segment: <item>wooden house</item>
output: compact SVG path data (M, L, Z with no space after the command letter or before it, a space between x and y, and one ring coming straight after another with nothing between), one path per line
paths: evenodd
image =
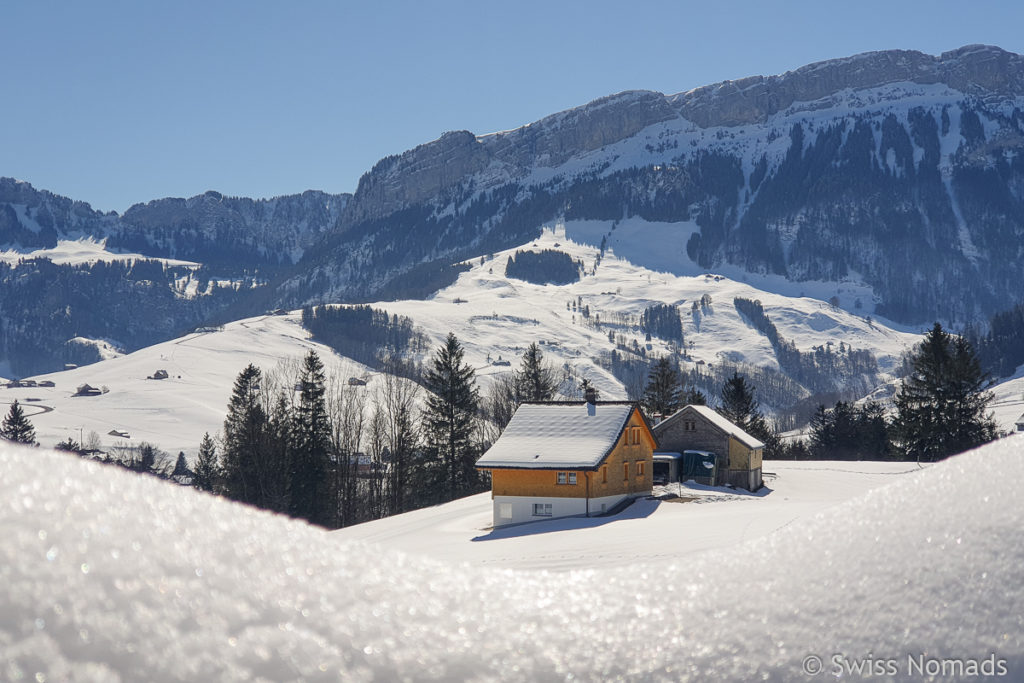
M499 438L476 463L477 468L490 471L492 480L493 526L499 526L558 517L598 515L631 498L650 494L652 490L652 453L658 446L652 430L637 404L629 402L593 402L526 403L520 406Z
M707 406L688 405L652 428L662 451L682 452L687 451L704 451L722 456L725 467L717 473L717 482L755 491L762 487L762 456L764 444Z

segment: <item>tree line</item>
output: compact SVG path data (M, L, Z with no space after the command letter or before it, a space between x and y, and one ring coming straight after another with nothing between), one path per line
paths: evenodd
M474 466L480 454L492 443L522 401L552 399L558 387L554 370L545 363L537 344L529 346L521 368L497 383L488 398L480 396L474 369L465 362L463 345L451 332L435 352L416 382L387 372L374 380L375 388L329 382L320 357L310 349L293 376L273 376L250 364L235 379L221 436L217 439L205 434L200 445L192 481L194 487L333 529L444 502L485 490L490 482Z
M998 438L1000 433L988 409L993 397L988 389L990 382L971 344L966 338L949 334L937 322L909 357L909 374L903 381L893 401L891 414L882 404L870 401L860 405L839 400L829 409L820 403L811 420L809 439L783 442L779 429L764 416L755 397L756 388L736 371L722 386L718 411L753 436L765 442L765 459L822 459L829 460L892 459L934 461L971 449ZM642 402L648 414L670 415L688 403L707 404L707 397L695 387L685 383L684 376L672 358L662 356L652 364Z

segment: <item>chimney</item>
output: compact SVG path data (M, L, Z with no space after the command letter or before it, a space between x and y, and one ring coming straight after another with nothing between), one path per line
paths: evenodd
M588 416L594 416L596 412L597 390L592 387L587 387L585 391L585 398L587 405Z

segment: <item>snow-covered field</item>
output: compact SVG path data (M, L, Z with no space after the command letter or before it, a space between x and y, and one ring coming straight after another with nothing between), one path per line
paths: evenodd
M683 499L696 498L691 502L673 502L669 500L640 500L618 515L609 517L575 518L534 522L493 531L490 492L449 503L335 531L342 539L372 542L384 548L448 561L504 568L562 570L683 560L705 551L754 542L792 523L812 518L823 510L918 470L914 463L849 462L765 462L766 487L757 493L726 489L684 485L664 487L659 493L679 493Z
M219 331L195 333L129 354L72 370L39 376L33 379L54 381L55 387L0 388L0 407L6 413L6 404L18 399L36 429L38 441L47 447L68 438L78 441L96 431L104 447L129 445L145 440L175 455L180 449L189 454L195 452L204 432L216 434L221 428L235 377L251 362L267 373L297 362L311 348L317 351L331 376L342 382L353 376L370 380L366 388L371 391L376 374L363 365L337 355L326 346L310 341L297 316L268 316L232 322ZM73 396L82 383L110 390L102 395L86 397ZM164 380L146 379L163 368L170 375ZM113 430L129 433L130 439L108 435Z
M47 259L56 264L67 265L77 265L90 264L100 261L105 262L147 260L157 260L169 266L178 266L199 267L198 263L181 260L146 256L138 253L108 250L106 246L106 240L86 237L75 240L59 240L56 247L39 249L10 249L0 252L0 261L15 264L20 260L38 258Z
M166 483L41 449L0 447L0 678L13 681L476 680L802 680L819 665L824 678L858 678L848 672L870 660L891 668L880 679L922 680L914 666L932 673L930 680L958 680L966 667L990 664L1012 681L1024 678L1024 504L1019 495L1024 440L1016 436L911 474L881 475L846 489L846 474L780 469L772 496L741 502L663 504L650 516L607 522L638 535L644 524L669 530L661 515L747 515L753 522L749 538L671 557L606 560L617 551L601 545L602 527L575 531L590 541L573 547L572 570L556 572L483 567L420 556L362 542ZM761 511L786 492L847 502L796 512L788 525L760 524ZM507 541L460 541L466 544L549 543L541 534ZM456 513L449 532L438 522L434 536L462 534L464 514ZM680 548L671 537L659 541L659 548Z

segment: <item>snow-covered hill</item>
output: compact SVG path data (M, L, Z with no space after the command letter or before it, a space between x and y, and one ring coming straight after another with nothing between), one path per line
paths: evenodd
M618 343L656 357L679 349L657 336L648 341L639 325L640 316L650 304L663 303L680 306L688 359L682 367L695 372L722 364L765 367L782 372L770 341L735 309L735 297L759 300L782 338L792 341L801 352L827 346L837 352L841 346L870 351L878 360L881 382L894 371L902 353L918 342L920 335L887 321L852 314L811 297L838 291L826 283L811 283L787 296L768 292L771 276L744 276L749 282L738 281L717 273L705 272L680 251L691 228L685 224L655 224L634 220L615 226L598 222L572 223L553 226L527 245L495 253L492 258L470 261L470 270L459 275L457 282L424 301L382 302L374 305L411 318L437 343L453 330L467 349L467 357L483 378L512 371L530 342L539 343L547 359L576 378L587 378L608 398L626 398L626 389L606 368ZM541 251L547 249L559 250L584 264L587 273L578 282L562 286L534 284L505 276L506 260L518 250ZM652 233L661 250L636 254L633 240L638 229ZM859 290L839 287L838 294L853 299ZM602 237L606 238L607 250L595 269ZM692 305L707 297L711 303L692 312ZM493 364L499 360L511 362L511 368Z
M606 253L594 271L599 248L573 239L593 241L598 223L557 225L520 250L558 249L583 262L588 272L579 282L562 286L538 285L504 276L505 262L517 249L496 253L491 259L475 260L456 282L425 301L380 302L372 305L411 318L431 341L415 360L427 361L450 330L457 335L485 393L495 379L516 369L528 344L538 342L546 358L565 378L563 394L573 396L582 378L590 379L606 399L627 398L627 387L607 369L617 344L655 356L678 350L671 343L655 337L648 343L637 322L647 305L660 302L682 307L688 370L704 372L719 365L780 368L771 344L734 308L733 297L759 299L782 336L804 351L819 347L867 349L877 357L881 373L876 381L885 382L904 350L915 343L919 336L832 307L816 299L771 294L719 275L705 273L683 257L673 274L645 268L615 256L620 249L628 254L631 222L610 231ZM297 311L238 321L72 370L33 377L37 381L53 380L55 387L0 389L0 402L21 401L45 446L70 438L77 441L95 430L106 447L124 442L108 433L114 430L131 434L131 442L148 441L168 451L193 453L203 433L220 430L234 377L250 362L268 371L314 347L338 379L376 375L370 369L310 340ZM663 224L643 227L663 232L667 252L675 232L685 232L686 225ZM95 397L73 397L78 386L108 387L109 392ZM691 303L709 296L712 304L691 315ZM145 379L163 368L170 376L164 380Z
M419 557L355 542L298 522L137 475L43 450L0 446L0 672L8 680L130 681L611 680L804 680L808 674L855 678L849 668L881 661L886 679L920 680L919 666L931 680L955 680L986 662L1010 681L1024 676L1024 547L1018 542L1024 514L1018 491L1022 442L1016 437L949 460L797 521L753 541L710 551L595 568L589 554L603 552L597 540L563 572L490 569ZM658 540L661 548L679 550L679 540L671 535ZM635 527L653 519L622 522Z
M204 432L215 435L221 428L235 377L251 362L267 373L292 370L308 349L316 349L332 378L343 383L352 376L370 380L366 388L372 389L374 373L365 366L333 353L329 348L309 340L296 315L270 316L242 320L146 348L136 352L72 370L34 377L35 381L53 381L55 387L0 388L0 404L19 400L37 431L37 439L47 447L69 438L78 441L96 431L105 449L145 441L171 453L194 453ZM81 384L110 390L97 396L74 396ZM169 377L161 380L147 379L159 370L165 370ZM285 372L280 381L294 381L293 373ZM111 431L126 432L131 438L110 435Z

